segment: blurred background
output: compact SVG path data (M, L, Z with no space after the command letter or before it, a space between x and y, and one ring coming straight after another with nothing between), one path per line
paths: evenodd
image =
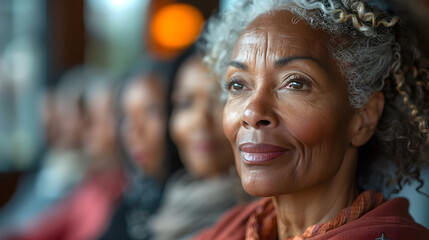
M22 178L38 170L41 163L40 156L53 136L59 132L57 123L64 120L50 116L46 109L49 104L49 90L58 86L62 78L73 69L89 67L113 76L110 81L117 81L128 72L131 66L142 59L153 59L164 62L170 62L197 38L205 20L214 13L226 10L233 0L186 0L180 1L166 0L0 0L0 208L6 204L14 194ZM428 52L429 1L396 1L404 11L413 12L411 21L415 22L421 36L422 47ZM416 209L414 215L429 228L429 214L420 212ZM429 193L429 184L425 184L424 192ZM413 198L415 194L404 192L407 196ZM424 173L427 180L429 174L427 169Z
M199 1L195 0L185 1L161 0L154 1L144 0L1 0L0 4L0 173L0 206L4 204L12 194L19 178L22 174L37 168L38 162L36 156L45 143L46 132L42 123L42 115L43 95L46 89L56 87L61 77L71 69L82 66L91 66L115 76L120 76L130 69L132 65L143 57L155 58L164 61L170 61L197 38L203 22L213 13L229 4L226 0ZM164 6L176 4L169 8Z
M227 5L229 1L221 0L202 1L142 0L68 0L64 1L52 0L1 0L0 5L0 123L0 171L24 171L36 164L32 160L44 138L40 124L39 97L45 88L56 86L61 76L74 67L84 65L94 66L117 75L124 73L137 61L146 55L167 61L174 58L179 52L193 42L198 35L203 21L222 6ZM166 10L162 8L176 2L177 6ZM168 25L171 21L176 22L175 26Z

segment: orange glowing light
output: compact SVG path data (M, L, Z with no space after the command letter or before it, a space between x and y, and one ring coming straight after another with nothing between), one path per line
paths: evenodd
M153 16L151 27L151 33L155 42L161 46L170 49L178 49L186 47L193 43L201 31L201 27L204 21L204 17L198 9L188 4L172 4L159 9Z

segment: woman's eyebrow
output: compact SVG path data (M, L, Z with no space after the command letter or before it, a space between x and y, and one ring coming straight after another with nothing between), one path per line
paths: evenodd
M302 60L310 60L320 65L322 65L317 60L312 57L308 56L289 56L287 57L286 57L279 59L275 61L275 68L279 68L289 64L295 61Z
M228 66L230 66L240 69L248 71L246 70L248 70L248 66L241 62L236 61L232 61L228 63Z
M295 61L302 60L309 60L321 65L315 58L308 56L289 56L276 60L275 63L275 67L277 68L282 67L291 63ZM232 61L228 63L228 67L229 66L248 71L248 66L241 62L236 61Z

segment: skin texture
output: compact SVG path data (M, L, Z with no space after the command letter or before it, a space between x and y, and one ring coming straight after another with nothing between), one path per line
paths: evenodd
M88 100L87 106L88 110L87 116L88 120L88 129L85 133L85 148L91 158L93 168L101 168L110 167L118 165L118 161L119 159L117 145L115 134L115 120L113 114L113 92L109 89L101 89L94 92Z
M121 130L127 150L132 160L146 174L156 179L163 179L163 163L165 158L166 146L166 126L167 122L166 111L166 105L167 93L165 87L160 80L153 76L145 76L137 79L127 86L124 93L122 101L122 108L124 113L124 117Z
M61 149L80 149L82 146L82 134L86 127L85 124L85 112L79 107L78 99L74 98L66 98L56 97L55 109L56 119L61 119L58 122L58 137L57 135L55 146Z
M303 21L293 24L291 12L284 11L260 16L256 19L244 30L235 47L226 75L229 97L225 107L223 125L225 133L233 147L237 167L244 189L251 195L258 196L273 197L277 212L279 240L298 235L305 231L308 226L326 221L336 216L341 209L351 204L357 194L355 173L357 162L357 149L372 136L383 107L384 99L381 93L376 93L368 104L360 109L353 109L348 102L347 85L341 74L335 61L331 58L327 46L330 37L323 32L315 30ZM283 149L284 153L273 160L260 164L249 164L245 159L241 146L247 143L274 145Z
M193 57L185 62L179 71L177 78L177 83L172 95L172 100L174 104L174 109L171 121L171 130L173 140L178 147L181 158L188 171L195 176L205 178L211 177L227 173L234 163L234 157L229 143L222 131L222 117L223 105L220 100L221 88L208 74L208 70L202 62L201 57Z

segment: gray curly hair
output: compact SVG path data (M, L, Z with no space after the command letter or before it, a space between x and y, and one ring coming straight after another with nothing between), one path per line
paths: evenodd
M398 23L398 17L385 17L378 20L380 13L367 12L363 3L346 0L329 0L325 1L303 0L279 0L245 1L238 2L220 18L211 20L208 24L208 31L205 37L207 54L205 61L220 76L224 75L227 64L231 57L232 50L242 31L259 15L281 10L287 10L304 19L315 28L322 29L334 35L347 33L356 36L361 33L362 37L355 38L351 46L345 47L331 46L330 49L333 56L339 63L343 74L349 83L350 104L357 108L365 104L373 92L381 90L384 85L384 80L389 73L393 54L392 49L395 43L395 35L388 29ZM352 24L337 24L350 22ZM377 31L376 27L382 29Z
M429 108L429 64L426 58L420 54L415 41L415 35L403 19L399 22L399 18L389 13L395 10L383 0L241 0L221 15L210 19L202 39L203 47L206 54L204 61L224 83L226 69L236 43L243 30L260 15L286 10L294 14L293 22L304 20L315 29L320 29L332 35L332 40L328 47L333 58L336 59L344 78L348 82L349 100L352 107L359 108L365 105L374 92L383 91L386 100L384 109L375 135L363 149L367 154L361 154L359 163L376 159L371 154L380 154L376 158L385 158L396 167L396 173L383 172L379 174L384 181L383 185L396 186L393 192L399 191L403 185L415 180L420 182L419 190L423 183L420 177L420 166L429 165L429 161L424 154L428 150L429 136L428 124ZM333 40L338 36L345 36L340 44ZM361 175L369 175L366 166ZM363 176L368 180L368 176Z

